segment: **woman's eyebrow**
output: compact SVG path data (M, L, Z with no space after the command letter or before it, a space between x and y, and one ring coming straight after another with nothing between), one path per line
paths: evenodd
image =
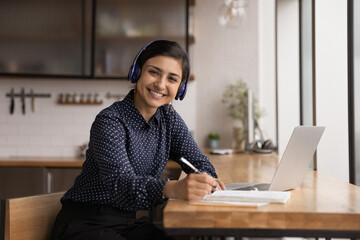
M163 71L160 69L160 68L153 65L149 65L149 67L155 68L157 70L161 72Z
M163 72L163 70L158 67L153 65L149 65L149 67L151 67L161 72ZM180 76L178 74L170 72L169 75L175 76L180 78Z

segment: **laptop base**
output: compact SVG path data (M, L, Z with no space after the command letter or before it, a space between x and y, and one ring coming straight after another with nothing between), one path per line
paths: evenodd
M261 191L265 191L269 190L270 184L271 183L234 183L230 184L227 184L226 187L227 190L236 190L247 191L256 190Z

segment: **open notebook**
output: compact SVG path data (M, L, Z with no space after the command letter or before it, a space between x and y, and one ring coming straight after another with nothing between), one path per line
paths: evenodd
M326 127L314 126L299 126L294 129L274 176L271 183L235 183L227 184L226 187L229 190L256 190L254 189L265 191L284 191L296 188L300 186L306 173L308 170L309 164L312 159L318 144Z
M290 199L291 195L291 191L242 191L222 190L218 190L213 193L206 196L203 200L199 201L191 201L190 203L194 205L223 205L228 206L232 205L235 206L254 207L258 207L266 205L270 203L284 204Z

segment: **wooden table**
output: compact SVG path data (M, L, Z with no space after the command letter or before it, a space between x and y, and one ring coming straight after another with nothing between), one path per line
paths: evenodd
M360 187L356 186L322 174L309 170L300 188L291 191L291 199L285 204L271 204L260 207L218 206L214 205L197 205L187 201L169 200L164 210L163 217L164 228L169 234L176 235L229 236L244 237L280 237L284 236L315 237L360 238ZM275 155L243 154L221 156L209 155L211 161L215 167L219 176L225 183L238 182L270 182L275 171L279 158Z

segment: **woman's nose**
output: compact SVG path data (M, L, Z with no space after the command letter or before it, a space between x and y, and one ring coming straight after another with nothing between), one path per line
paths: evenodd
M163 89L165 86L165 77L162 76L160 77L156 80L155 84L158 88Z

